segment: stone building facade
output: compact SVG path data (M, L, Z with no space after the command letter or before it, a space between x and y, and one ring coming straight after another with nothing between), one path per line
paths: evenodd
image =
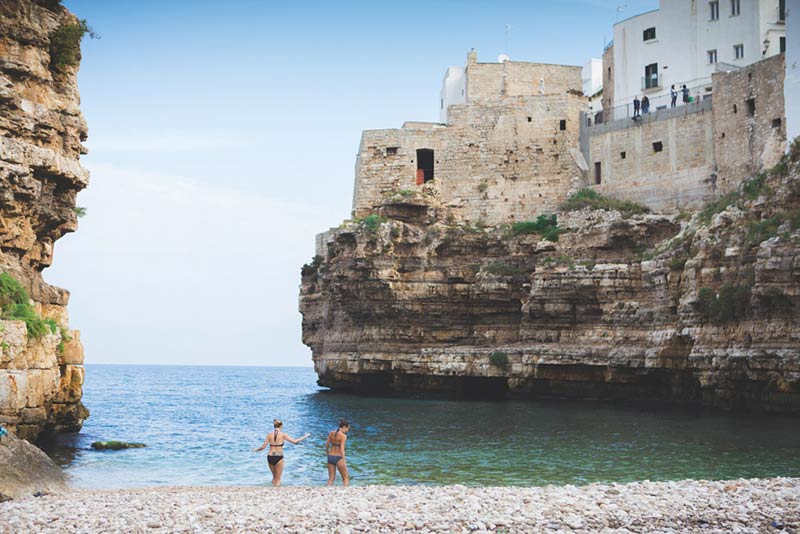
M780 54L738 70L713 74L711 98L671 108L657 110L635 121L627 118L584 127L583 137L589 140L582 145L589 170L589 182L597 191L612 197L639 202L659 211L697 207L718 195L730 191L762 169L772 167L779 161L787 146L783 90L785 66L784 55Z
M447 124L408 122L399 129L369 130L363 133L357 158L353 210L356 217L367 215L387 197L400 190L412 190L433 181L442 201L460 207L465 220L493 224L514 220L526 220L553 209L565 198L572 184L580 184L584 178L578 159L579 116L588 107L582 93L581 67L506 61L502 63L478 63L476 53L470 52L464 78L466 102L447 105Z

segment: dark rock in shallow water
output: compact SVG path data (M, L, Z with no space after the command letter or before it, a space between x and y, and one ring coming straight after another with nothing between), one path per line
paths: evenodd
M33 495L54 493L66 490L66 477L62 470L41 450L27 441L18 438L11 433L0 438L0 502Z
M140 443L130 443L118 441L97 441L92 443L91 447L96 450L118 450L134 448L143 448L147 445Z

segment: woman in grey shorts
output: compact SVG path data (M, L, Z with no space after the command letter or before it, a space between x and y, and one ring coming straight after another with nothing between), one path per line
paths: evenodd
M349 485L349 476L346 463L345 450L345 445L347 438L347 433L350 429L350 425L348 419L339 419L339 429L329 432L325 447L327 458L328 477L327 485L332 486L334 482L336 471L338 469L342 479L344 487Z

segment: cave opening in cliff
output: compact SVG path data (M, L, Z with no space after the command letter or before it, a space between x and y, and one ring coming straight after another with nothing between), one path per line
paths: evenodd
M417 149L416 153L417 155L417 172L416 177L418 186L434 179L434 150L430 149Z
M479 377L470 376L461 378L461 386L460 397L469 400L503 400L507 398L509 393L508 380L506 377Z

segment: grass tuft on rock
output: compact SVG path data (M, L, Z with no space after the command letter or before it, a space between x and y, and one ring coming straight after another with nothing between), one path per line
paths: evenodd
M50 69L57 72L63 73L69 68L78 65L80 58L80 46L84 35L88 34L93 38L98 38L97 34L90 28L85 19L80 21L63 24L50 35Z
M29 295L19 282L7 273L0 273L0 318L8 320L20 320L26 323L28 335L32 338L39 338L46 334L48 330L55 334L58 330L58 325L54 319L43 319L36 313L31 304Z
M567 211L575 211L586 208L593 210L608 210L619 211L624 217L628 217L640 214L649 213L650 209L640 204L630 201L626 201L605 197L594 190L589 188L584 188L573 194L562 204L561 209Z
M522 221L513 223L509 229L514 236L532 234L537 234L541 236L545 239L554 242L558 241L558 235L562 232L557 225L557 214L550 215L539 215L535 221Z
M489 356L489 360L491 365L502 368L506 368L509 363L509 359L507 353L502 351L493 351Z
M702 287L698 295L698 308L701 314L705 319L715 323L723 323L741 320L745 319L750 308L751 289L750 285L740 286L724 284L717 293L709 287Z

